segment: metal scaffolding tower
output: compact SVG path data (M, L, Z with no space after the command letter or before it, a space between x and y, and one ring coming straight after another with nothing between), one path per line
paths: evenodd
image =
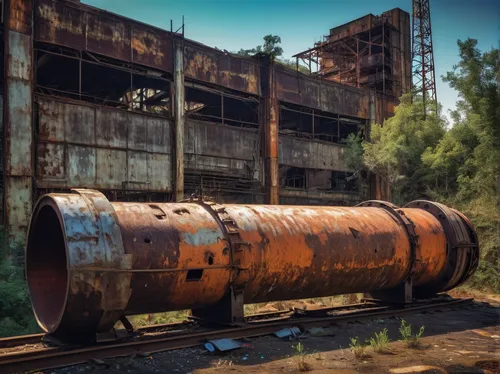
M422 95L425 114L432 110L437 111L437 100L435 74L431 24L429 0L412 0L412 95Z

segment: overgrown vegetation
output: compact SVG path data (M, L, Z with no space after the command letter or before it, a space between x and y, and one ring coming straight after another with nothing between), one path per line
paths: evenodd
M366 352L366 345L362 343L360 339L358 337L352 338L351 336L349 346L354 355L356 359L362 359L368 357L368 355Z
M3 236L0 236L0 337L35 333L40 331L33 314L24 277L23 265L13 261L18 258L20 253L22 253L22 246L14 245L11 249L7 246Z
M394 116L386 120L383 124L373 125L370 134L370 141L364 141L352 134L348 140L346 155L351 167L359 173L364 170L377 173L390 184L393 202L400 205L415 199L424 198L436 200L459 209L471 219L479 236L481 255L480 266L468 284L484 291L500 292L500 86L500 50L495 48L483 53L477 49L477 40L458 41L460 62L442 78L459 93L459 99L455 110L450 113L451 123L443 116L431 111L424 114L422 98L404 95L395 110Z
M268 303L264 303L246 304L244 307L245 315L249 315L258 313L280 311L290 310L294 308L304 308L306 309L310 306L314 308L319 307L337 306L358 303L363 295L364 294L359 293L355 294L349 294L326 297L295 300L287 300Z
M369 338L369 343L370 347L374 350L374 352L380 353L387 352L388 350L390 340L388 336L388 332L387 328L384 328L383 330L378 333L375 333L374 337Z
M177 311L161 313L138 315L128 317L129 321L136 327L160 324L177 323L186 320L188 315L189 311L185 310L180 310L182 311Z
M403 319L402 318L399 330L399 331L403 340L404 340L409 348L417 348L421 346L420 339L422 336L424 332L425 326L422 325L418 333L412 334L412 326L409 324Z
M300 64L296 60L290 59L286 59L282 58L283 50L281 46L281 38L277 35L272 35L270 34L263 37L264 43L254 48L248 49L241 49L232 53L242 56L256 56L263 55L268 56L271 60L276 62L279 64L294 70L298 70L300 72L305 74L309 74L310 72L308 68Z

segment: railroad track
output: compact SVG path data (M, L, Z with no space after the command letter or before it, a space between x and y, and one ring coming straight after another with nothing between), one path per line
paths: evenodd
M290 309L270 312L251 314L246 317L247 321L251 323L257 321L286 318L293 313L300 314L306 314L312 316L317 313L332 311L350 310L351 309L361 310L372 305L377 305L373 301L339 306L314 309L303 311L299 309L294 310ZM42 339L44 338L45 334L41 333L36 334L24 335L4 338L0 338L0 350L4 349L26 345L33 345L43 343ZM190 326L190 320L182 322L176 323L158 324L140 327L135 329L139 334L157 332L166 332L174 330L184 329L188 326ZM195 323L196 319L192 319L191 325Z
M44 333L16 336L4 338L0 338L0 352L2 349L16 347L26 345L33 345L43 343ZM134 329L139 333L164 332L174 330L185 329L187 326L195 324L188 321L178 323L158 324L140 327Z
M412 313L459 306L471 303L473 299L448 299L407 306L403 308L387 305L380 305L371 302L319 309L310 311L290 311L266 313L249 316L247 325L239 327L211 328L201 327L197 330L181 331L186 324L171 324L148 326L137 330L145 334L130 341L104 343L82 347L45 347L38 349L17 351L0 354L0 372L6 374L36 370L40 370L73 365L85 362L91 359L100 359L137 354L144 355L163 351L195 346L208 340L223 338L239 338L260 336L272 333L284 327L298 326L303 330L312 327L328 326L334 323L374 318L398 316ZM35 334L0 340L0 347L10 347L27 344L35 344L40 342L43 334ZM148 332L162 331L162 329L168 331L157 336L148 336ZM169 334L168 329L175 332ZM188 324L192 327L196 324Z

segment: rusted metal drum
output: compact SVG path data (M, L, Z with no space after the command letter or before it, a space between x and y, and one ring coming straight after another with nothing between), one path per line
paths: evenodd
M201 201L180 203L111 203L99 192L92 190L73 190L72 194L47 194L39 200L31 217L26 253L26 275L33 307L38 323L46 332L69 331L73 333L108 331L122 315L149 313L186 309L203 310L221 302L230 289L240 290L245 303L329 296L339 294L395 289L410 278L417 295L430 295L453 288L467 279L476 268L478 255L477 238L468 220L461 214L440 204L425 201L415 202L402 209L383 202L369 202L357 207L276 206L266 205L220 205Z

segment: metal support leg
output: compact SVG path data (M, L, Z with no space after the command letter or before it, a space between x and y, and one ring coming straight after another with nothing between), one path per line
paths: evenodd
M363 294L366 299L374 299L383 302L388 303L405 304L413 302L413 289L412 278L410 278L395 288L391 289L372 292Z
M231 287L223 298L218 303L207 308L193 309L191 314L194 318L198 319L203 323L211 323L229 325L242 325L246 323L244 316L244 312L243 289L236 290Z
M120 318L120 322L121 322L128 333L133 333L134 331L133 325L130 322L125 315L122 315Z

